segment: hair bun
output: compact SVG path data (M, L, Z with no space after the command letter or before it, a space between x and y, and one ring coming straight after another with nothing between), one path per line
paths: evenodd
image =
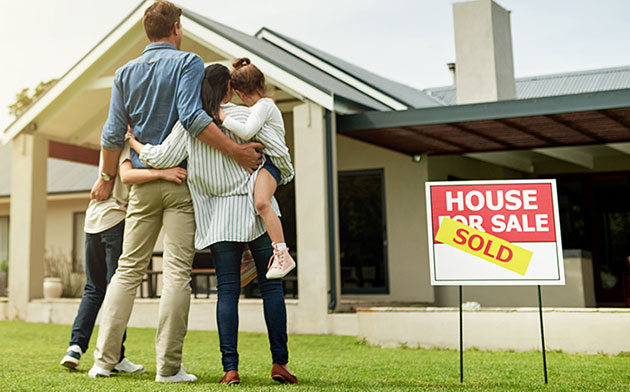
M251 62L249 58L245 57L241 58L239 58L233 61L232 65L234 69L238 69L247 65L251 64Z

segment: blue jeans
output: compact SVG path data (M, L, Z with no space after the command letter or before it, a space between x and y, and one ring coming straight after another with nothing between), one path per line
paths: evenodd
M237 336L238 332L238 304L240 292L240 264L244 243L232 242L219 242L210 246L216 269L218 297L217 308L217 323L224 371L238 370ZM273 363L283 365L288 363L287 336L286 327L286 310L281 279L268 280L265 276L269 260L273 254L273 250L269 236L266 233L248 244L254 258L258 275L258 283L263 300L264 314L270 345Z
M124 220L115 226L100 233L85 235L85 262L86 282L81 302L73 325L71 338L69 345L78 345L84 354L86 352L99 310L103 302L107 286L115 272L118 264L118 260L122 252L122 247L124 228ZM121 346L120 360L124 359L124 346Z

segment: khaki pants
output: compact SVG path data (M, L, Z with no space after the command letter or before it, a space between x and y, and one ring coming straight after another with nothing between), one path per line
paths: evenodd
M195 225L192 200L186 183L178 184L162 180L156 180L145 184L133 185L130 190L123 245L123 253L119 260L117 269L107 289L101 312L101 323L94 357L96 365L107 370L112 370L119 360L122 337L130 316L138 288L147 269L160 229L164 226L163 286L159 309L156 342L156 357L157 373L162 376L172 376L180 370L183 343L187 328L190 300L190 276L194 254L194 241Z

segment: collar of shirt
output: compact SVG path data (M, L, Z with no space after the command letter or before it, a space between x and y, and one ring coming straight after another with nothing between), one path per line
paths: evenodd
M152 50L163 49L170 49L177 50L175 46L173 44L165 42L154 42L156 43L151 43L146 46L143 52L143 54L147 52Z

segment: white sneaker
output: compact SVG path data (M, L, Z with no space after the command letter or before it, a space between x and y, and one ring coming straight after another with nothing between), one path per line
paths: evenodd
M175 383L192 382L197 381L197 377L191 374L186 373L183 369L180 369L178 373L172 376L164 376L156 375L155 382L171 383Z
M66 354L61 361L60 365L70 369L75 369L78 367L82 353L81 348L77 345L73 345L68 348Z
M88 373L88 376L92 378L103 377L110 377L111 375L111 371L104 369L94 364Z
M145 369L143 365L139 364L137 365L133 363L126 358L124 358L115 366L113 371L117 372L126 373L137 373L135 374L144 373Z
M266 274L266 279L278 279L283 277L289 273L290 271L294 269L296 265L293 259L289 253L289 249L278 250L274 243L274 251L269 263L268 270Z

